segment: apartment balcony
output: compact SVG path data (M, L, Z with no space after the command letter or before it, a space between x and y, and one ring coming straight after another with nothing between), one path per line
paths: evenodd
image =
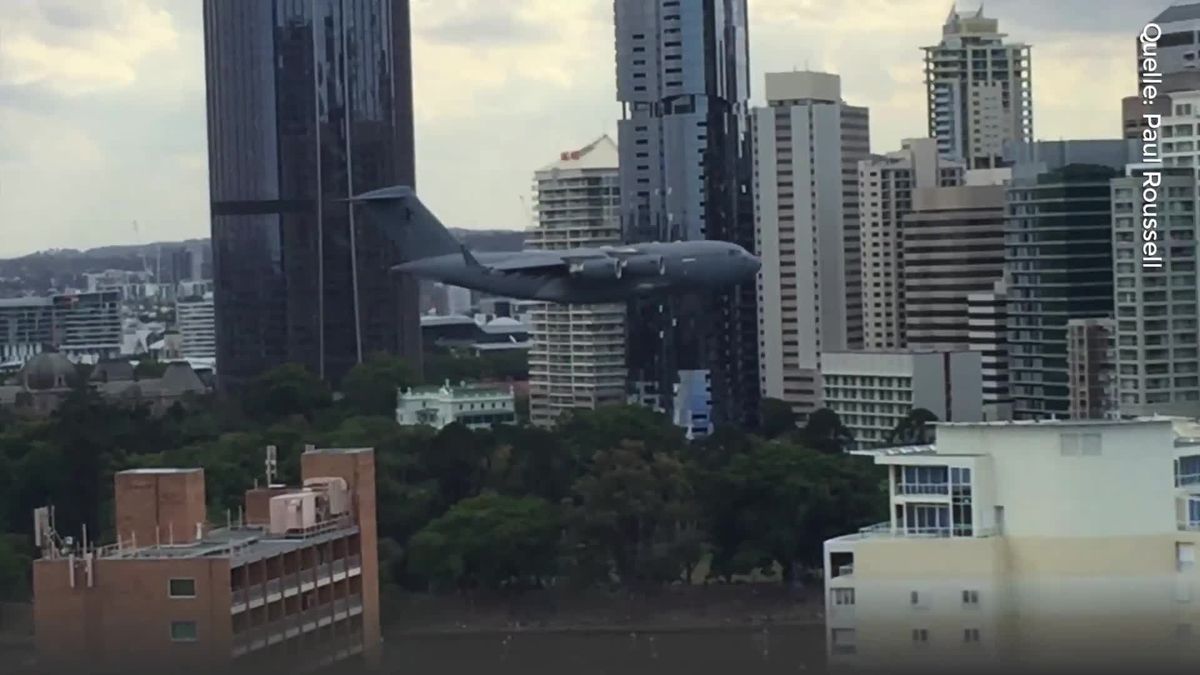
M284 617L262 626L256 626L234 635L232 652L235 658L310 633L319 629L362 614L363 608L361 595L324 604L296 614Z
M900 483L896 484L895 488L897 496L927 496L931 495L950 496L950 487L949 483L942 483Z
M357 555L348 558L319 565L315 568L291 574L254 586L233 591L232 595L231 614L236 614L328 585L352 577L361 575L361 559Z
M893 529L890 522L885 522L862 528L857 533L846 535L838 539L847 540L876 539L884 538L905 539L979 538L999 536L1000 532L997 528L976 527L965 525L946 527L905 527L899 524Z
M1178 531L1185 532L1200 532L1200 521L1193 521L1190 520L1186 521L1177 521L1177 527Z

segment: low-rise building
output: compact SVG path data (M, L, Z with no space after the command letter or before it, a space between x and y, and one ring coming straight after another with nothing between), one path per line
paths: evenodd
M39 509L37 537L43 556L33 566L35 641L40 665L59 673L86 665L86 672L151 672L154 667L168 673L202 667L204 672L230 672L230 668L274 672L306 671L354 657L377 661L380 644L374 454L372 449L318 450L309 448L301 457L302 488L272 484L249 490L236 518L230 513L223 528L209 523L203 469L136 469L115 476L116 543L96 548L85 533L69 539L54 530L52 511Z
M1002 671L1013 665L1018 672L1064 665L1101 667L1100 672L1122 672L1121 663L1139 672L1157 671L1154 665L1198 663L1199 647L1190 637L1200 622L1200 572L1196 567L1196 550L1200 542L1200 446L1195 423L1158 418L1141 420L956 423L938 425L937 444L861 452L886 470L889 489L887 521L824 542L828 650L832 665L897 672L908 668Z
M888 434L915 409L926 409L943 421L981 421L983 413L982 353L968 350L922 351L865 351L827 352L822 355L822 373L825 406L834 411L853 435L856 447L875 447L887 443Z
M473 429L489 428L496 424L516 424L515 396L513 386L469 385L465 383L453 387L448 381L440 387L407 388L399 391L396 412L397 423L404 426L425 425L439 429L456 422Z

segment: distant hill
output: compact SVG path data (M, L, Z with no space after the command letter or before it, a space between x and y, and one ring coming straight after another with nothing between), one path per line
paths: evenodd
M172 251L197 244L210 245L210 239L192 239L183 241L159 242L142 245L116 245L86 250L62 249L44 251L16 258L0 259L0 297L45 293L53 289L83 286L83 274L91 272L98 272L110 269L137 271L148 267L154 270L159 250L165 256ZM519 250L523 247L525 232L508 230L475 230L451 229L469 247L482 252Z

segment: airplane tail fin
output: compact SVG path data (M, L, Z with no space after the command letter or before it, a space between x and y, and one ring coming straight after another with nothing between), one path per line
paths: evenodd
M399 248L401 264L424 259L458 253L462 254L469 264L478 264L470 253L439 220L424 205L410 186L395 186L365 193L349 199L350 203L360 205L368 220L388 236Z

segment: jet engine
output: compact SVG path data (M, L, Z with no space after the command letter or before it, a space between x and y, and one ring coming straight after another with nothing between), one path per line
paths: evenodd
M616 259L605 259L601 260L587 260L572 266L571 271L572 276L588 280L607 280L620 279L623 274L623 269L620 261Z
M662 255L638 255L624 260L622 264L626 273L635 276L647 276L662 275L666 273L665 261Z

